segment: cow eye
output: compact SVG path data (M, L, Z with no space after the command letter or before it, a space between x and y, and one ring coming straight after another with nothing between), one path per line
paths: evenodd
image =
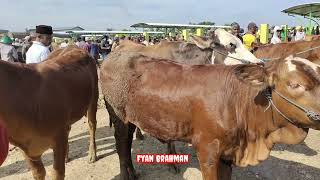
M231 43L230 42L230 47L233 48L237 47L236 46L235 44Z
M289 84L290 88L295 89L300 87L302 85L298 84L290 84L290 86Z

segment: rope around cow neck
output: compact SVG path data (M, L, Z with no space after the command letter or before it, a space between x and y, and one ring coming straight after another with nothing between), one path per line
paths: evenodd
M220 51L216 50L213 49L213 51L217 53L233 59L240 61L241 63L248 64L255 64L250 61L245 59L242 59L230 56L227 54ZM318 49L320 48L320 46L315 46L317 47L310 48L306 50L293 54L294 55L299 55L313 50ZM277 60L281 58L282 57L279 57L275 58L259 58L260 61L264 63L271 60Z
M303 54L310 51L317 49L319 49L320 47L320 46L315 46L317 47L310 48L294 54L292 55L298 55ZM282 57L279 57L275 58L262 58L261 57L262 61L266 62L267 61L273 60L277 60L281 58Z

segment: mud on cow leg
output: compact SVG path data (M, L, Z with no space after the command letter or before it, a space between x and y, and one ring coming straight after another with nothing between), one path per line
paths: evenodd
M168 142L167 145L168 150L168 154L177 154L174 142ZM179 167L175 164L169 164L169 171L172 171L176 174L180 173L180 171Z
M24 152L24 156L26 160L29 167L31 168L32 174L35 180L45 180L46 172L43 164L41 158L41 156L35 157L36 158L32 157L32 158L27 155Z
M55 180L63 180L65 176L65 161L66 157L68 145L68 130L65 131L60 133L59 132L59 136L57 136L55 142L55 146L53 147L54 159L53 167L54 171L53 178Z
M116 140L116 147L120 162L120 179L123 180L133 180L137 179L137 176L132 163L131 152L131 148L133 135L135 127L133 124L124 124L119 118L115 117L111 117L113 120L115 131L114 135Z

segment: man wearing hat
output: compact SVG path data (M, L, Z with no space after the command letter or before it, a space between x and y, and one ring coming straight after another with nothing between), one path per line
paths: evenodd
M26 54L26 62L27 64L32 63L39 63L45 60L46 60L50 53L49 46L51 45L52 39L52 33L53 35L52 27L50 26L42 25L38 25L40 26L36 26L36 39L28 50Z
M18 55L17 51L12 44L13 42L13 40L8 36L3 36L0 40L0 55L2 60L10 62L18 62Z
M243 42L245 46L249 51L253 52L253 50L257 43L256 36L256 35L258 28L256 24L252 22L250 23L249 23L248 27L248 31L243 37Z

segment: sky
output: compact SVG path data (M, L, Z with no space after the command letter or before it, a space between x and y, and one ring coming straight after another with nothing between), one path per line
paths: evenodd
M282 10L295 5L314 2L309 0L212 0L74 0L1 0L0 21L0 29L4 29L12 31L23 31L27 28L33 28L39 24L51 25L54 27L65 27L80 26L87 30L105 30L108 28L119 30L126 28L128 29L130 25L140 22L171 23L180 23L182 24L191 22L195 23L203 21L210 21L214 22L218 25L223 25L227 23L239 22L241 26L245 28L249 22L253 21L258 24L267 23L274 25L288 24L291 25L300 25L302 22L302 18L294 18L280 12Z

